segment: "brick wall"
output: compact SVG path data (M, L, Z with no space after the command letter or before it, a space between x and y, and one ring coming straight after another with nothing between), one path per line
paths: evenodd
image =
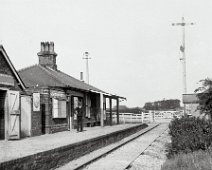
M51 133L51 124L50 115L51 117L49 102L49 89L41 89L41 114L42 132L45 133Z
M68 118L61 118L53 119L52 114L52 99L50 97L49 93L49 89L42 89L41 92L41 99L42 117L42 121L43 121L42 125L45 126L43 130L43 133L53 133L57 132L64 131L68 130Z
M144 125L139 125L134 127L111 133L111 134L104 135L91 139L72 144L54 149L44 152L33 155L18 159L2 163L0 163L0 169L9 170L13 169L20 170L25 170L32 169L30 170L40 169L38 170L54 169L57 167L69 162L72 160L89 153L93 151L120 140L126 137L139 131L147 126L148 125L142 124Z
M32 136L36 136L44 134L48 134L57 132L64 131L68 130L68 118L61 118L53 119L52 114L52 101L49 95L49 89L47 88L43 88L39 89L29 89L29 92L32 93L35 91L40 92L40 100L41 104L40 109L42 109L38 112L33 112L32 110L32 128L31 132Z

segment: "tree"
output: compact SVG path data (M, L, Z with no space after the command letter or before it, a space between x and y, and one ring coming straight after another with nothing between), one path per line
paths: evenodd
M199 105L198 109L200 110L201 114L203 114L208 115L211 120L212 116L212 79L207 78L203 80L200 80L200 81L202 84L202 86L196 89L195 92L196 94L197 92L197 96L199 99Z
M164 98L164 100L152 102L149 102L145 103L144 108L144 109L149 110L172 110L170 109L174 110L180 108L180 100L176 99L172 99L166 100Z
M128 107L124 105L120 105L119 108L119 112L122 113L141 113L142 109L143 108L137 107ZM116 111L117 107L118 106L115 106L111 109L114 111ZM106 109L109 111L109 108Z
M149 102L147 102L146 104L145 102L144 109L149 110L154 110L154 108L153 103Z

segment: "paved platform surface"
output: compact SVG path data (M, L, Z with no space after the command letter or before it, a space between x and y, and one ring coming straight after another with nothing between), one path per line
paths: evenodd
M76 130L75 130L60 132L52 134L47 134L39 136L27 138L19 140L7 141L0 141L0 163L3 162L23 157L53 149L63 146L89 139L108 134L117 131L129 128L135 126L140 125L138 124L120 124L122 125L118 125L101 127L100 126L88 128L84 128L85 131L77 133Z

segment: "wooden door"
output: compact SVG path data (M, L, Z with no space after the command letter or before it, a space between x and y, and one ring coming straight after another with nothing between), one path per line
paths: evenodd
M19 95L19 91L8 91L8 108L9 120L9 124L8 131L9 139L20 139L20 107L19 103L20 100Z

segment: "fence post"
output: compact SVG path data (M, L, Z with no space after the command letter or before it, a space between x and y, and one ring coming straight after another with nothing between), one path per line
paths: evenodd
M125 124L125 116L126 115L122 114L123 123Z

